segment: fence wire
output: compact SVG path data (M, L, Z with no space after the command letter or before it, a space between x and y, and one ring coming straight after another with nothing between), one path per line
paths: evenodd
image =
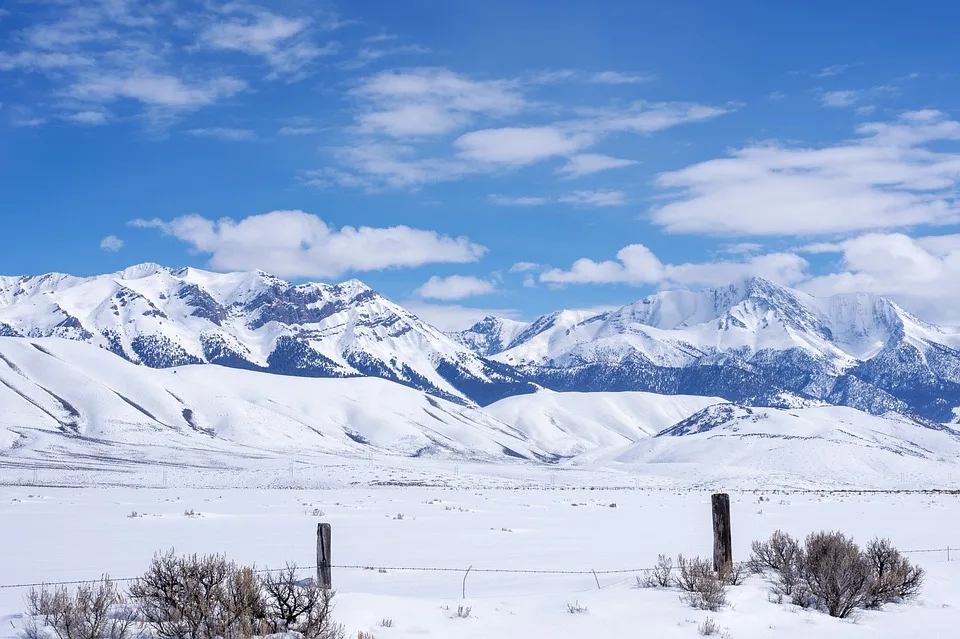
M416 572L479 573L533 575L602 575L648 573L654 571L653 567L624 569L594 570L540 569L520 569L457 567L378 566L356 564L330 565L330 569L336 569L396 572ZM79 585L99 581L97 579L66 581L45 581L32 583L10 584L0 584L0 590L7 589L54 586ZM949 561L951 552L960 551L957 546L938 549L921 549L899 551L904 554L945 552ZM111 578L112 582L123 583L135 581L140 577L129 577L125 578ZM275 569L256 569L254 573L263 574L283 571L283 567ZM298 571L315 571L317 566L297 566Z

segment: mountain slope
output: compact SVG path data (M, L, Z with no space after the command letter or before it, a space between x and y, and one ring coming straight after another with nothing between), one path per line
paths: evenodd
M327 379L291 378L267 373L214 366L186 366L160 370L134 365L106 351L84 343L55 339L0 338L0 457L17 446L51 453L69 445L79 460L94 445L116 444L210 451L311 451L355 456L372 450L392 454L424 456L447 456L491 460L521 458L533 460L546 458L541 450L529 444L521 433L476 409L464 407L406 387L375 378Z
M726 403L710 406L651 438L642 440L618 456L616 461L629 465L659 465L663 467L686 468L710 478L743 476L744 469L768 481L774 477L792 477L791 481L820 485L874 485L886 487L931 476L945 476L952 471L960 457L960 433L946 428L925 428L922 424L893 413L883 417L870 415L851 408L831 406L786 410L747 407Z
M562 456L571 456L597 449L614 449L623 447L652 436L708 406L721 401L716 398L632 392L598 392L590 393L541 391L535 394L506 398L484 408L485 412L517 429L532 443Z
M0 335L32 337L59 337L93 343L135 363L157 368L204 363L308 377L379 376L459 403L488 403L505 396L534 391L534 386L500 363L487 361L355 279L334 285L314 283L294 285L262 272L219 274L188 268L174 270L151 264L141 264L117 273L83 279L61 274L0 278Z
M938 421L950 421L960 403L960 333L924 323L886 299L857 293L818 298L755 277L735 285L696 292L668 290L613 311L581 317L571 313L553 313L536 321L493 358L513 366L543 386L563 391L634 390L676 394L713 395L739 402L782 407L828 402L854 406L878 414L893 410Z

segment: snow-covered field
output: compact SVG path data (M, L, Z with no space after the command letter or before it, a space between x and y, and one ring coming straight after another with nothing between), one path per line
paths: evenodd
M540 637L698 637L697 628L709 615L734 638L789 637L951 637L960 616L960 550L948 562L946 551L909 554L930 573L920 598L846 621L768 601L766 584L757 576L729 590L730 604L715 614L694 610L679 601L677 591L637 589L634 569L652 566L658 553L708 556L712 549L709 492L680 490L621 490L559 489L569 478L539 477L540 488L495 489L470 487L470 476L459 472L448 479L464 487L345 487L325 490L149 488L67 488L0 486L0 585L93 578L105 572L116 578L139 575L155 551L174 547L181 552L224 552L238 561L276 568L289 559L308 566L314 564L316 522L325 520L333 525L333 562L338 565L387 566L387 571L334 568L338 616L354 638L361 629L379 637L497 637L501 639ZM746 559L750 540L765 537L779 527L798 536L820 529L840 529L864 543L875 535L888 536L902 551L960 547L960 495L869 493L787 493L759 495L751 492L731 492L735 559ZM0 587L0 638L17 637L25 589ZM592 574L566 575L486 573L479 569L598 571L599 590ZM393 567L456 568L453 572L404 571ZM469 619L453 618L459 604L473 608ZM582 614L568 614L566 604L577 602L588 609ZM466 600L462 602L463 570L474 567L466 582ZM394 620L392 629L377 626L382 617ZM193 518L183 515L189 509L201 514Z

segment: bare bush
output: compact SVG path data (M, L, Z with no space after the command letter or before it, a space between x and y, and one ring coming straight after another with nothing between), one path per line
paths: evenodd
M677 573L676 585L686 592L682 597L683 601L695 608L712 611L716 611L726 603L726 585L719 575L713 571L712 564L706 560L696 557L692 559L686 559L680 554L677 559Z
M319 587L317 583L311 580L297 581L298 566L294 563L288 563L285 568L275 573L268 573L262 580L269 612L271 632L293 632L306 639L338 639L344 636L345 632L342 626L333 622L332 616L334 591Z
M780 571L787 567L796 565L798 557L801 551L800 544L792 536L780 530L776 530L767 542L756 541L752 542L752 554L750 560L751 569L756 573L761 573L766 569Z
M44 587L31 589L28 593L27 600L29 618L25 632L29 639L38 639L44 636L44 627L51 629L59 639L125 639L134 633L139 625L135 613L130 609L110 578L105 574L99 581L81 584L72 592L62 585L51 590Z
M703 636L709 636L714 635L719 633L719 627L716 623L712 618L708 617L698 628L699 634Z
M664 588L670 587L673 583L673 560L665 555L659 554L654 568L650 571L642 578L638 577L637 580L639 586L647 588L659 587Z
M312 583L302 584L296 581L296 566L291 564L275 576L261 578L251 567L240 567L220 555L196 556L177 556L172 551L155 557L146 573L131 586L130 593L146 622L158 636L174 639L237 639L276 633L292 633L304 639L342 639L345 635L343 628L332 622L331 616L333 592L319 588Z
M580 605L578 601L574 603L567 603L566 607L568 613L573 614L585 614L589 609L585 606Z
M914 566L894 547L888 539L874 539L868 545L865 551L865 556L871 571L871 580L868 607L879 608L884 604L911 598L919 594L926 572L918 566Z
M728 585L737 586L741 586L748 574L748 569L746 564L742 563L737 563L731 562L721 568L718 576L722 582Z
M389 628L393 627L394 623L393 618L382 618L378 623L379 627Z
M472 607L468 606L459 605L454 617L463 619L470 618L472 611Z
M871 575L870 566L865 556L855 542L838 532L820 532L810 534L806 539L800 571L802 578L819 608L824 609L830 616L844 618L850 615L856 608L863 606L870 601Z

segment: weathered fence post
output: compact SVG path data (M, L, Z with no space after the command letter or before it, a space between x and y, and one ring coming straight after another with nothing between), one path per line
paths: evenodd
M729 494L719 493L711 496L714 539L714 549L713 558L714 570L719 572L732 564L732 546L731 523Z
M326 523L319 523L317 531L317 581L321 588L329 590L332 586L331 563L331 537L332 529L330 524Z

